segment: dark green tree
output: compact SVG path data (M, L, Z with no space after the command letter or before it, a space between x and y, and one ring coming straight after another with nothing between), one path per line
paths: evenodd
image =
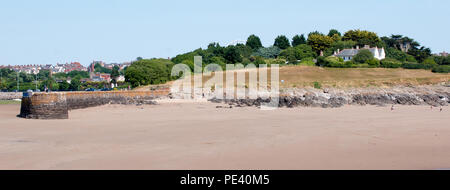
M288 38L286 36L282 35L281 35L277 37L274 42L274 46L276 46L280 48L281 49L285 49L289 47L290 47L290 43Z
M370 60L374 58L374 56L370 51L366 49L363 49L359 51L358 54L355 55L352 60L353 61L357 63L365 63Z
M303 34L302 35L298 36L300 35L295 35L292 40L292 46L294 47L302 44L306 44L306 40Z
M119 71L119 67L116 65L115 65L112 70L111 75L112 83L115 84L117 83L117 79L120 75Z
M228 64L229 63L233 64L238 63L242 61L242 58L239 52L237 47L236 46L232 46L230 45L225 49L224 56L224 57Z
M341 34L338 30L334 29L331 29L328 34L329 37L333 37L336 33L338 36L341 36Z
M253 34L249 36L246 42L246 45L253 49L254 50L256 50L263 47L261 41L259 37Z
M70 85L67 81L63 80L64 81L60 82L58 86L59 86L59 90L62 91L68 91L70 89Z
M126 82L128 82L134 87L142 85L157 84L161 84L166 82L172 79L171 75L171 70L174 64L170 60L164 59L142 59L144 60L137 61L130 65L125 72L125 76Z
M78 91L81 85L81 83L79 79L78 78L74 78L73 80L72 78L69 88L69 90L76 91Z
M413 47L406 53L413 56L417 61L422 62L426 59L431 56L431 50L422 46L423 47L417 48Z

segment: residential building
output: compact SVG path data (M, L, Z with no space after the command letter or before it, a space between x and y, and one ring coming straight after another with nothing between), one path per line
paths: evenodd
M376 47L371 48L371 47L367 45L363 47L365 48L359 48L359 46L356 46L356 48L349 49L345 49L341 51L338 49L336 52L335 51L333 56L339 57L343 59L344 61L348 61L352 60L355 55L359 53L360 50L366 49L370 51L374 56L375 59L381 60L385 58L386 56L384 48L380 48Z

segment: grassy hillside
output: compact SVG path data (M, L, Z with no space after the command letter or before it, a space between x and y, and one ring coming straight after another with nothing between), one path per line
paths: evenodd
M347 68L343 69L339 68L315 67L301 66L287 66L280 68L280 80L286 81L281 85L284 87L294 87L313 86L314 82L318 82L324 87L357 87L378 86L411 85L415 85L434 84L442 82L448 82L450 79L450 74L445 74L433 73L426 70L416 69L418 70L406 69L366 68Z
M338 88L355 87L368 87L370 86L385 87L400 85L420 85L435 84L450 81L450 74L433 73L428 70L416 69L404 69L400 68L396 69L380 68L334 68L310 66L284 66L280 68L280 80L284 80L284 83L280 83L280 86L285 88L294 87L314 87L315 84L324 87L334 87ZM148 86L136 88L136 90L145 90L156 87L161 85L151 85L153 86ZM246 79L248 84L248 70L240 70L237 72L246 72ZM212 78L214 75L212 76L203 76L203 82ZM161 86L165 86L168 87L174 81L172 81ZM268 71L269 79L270 81L270 71Z

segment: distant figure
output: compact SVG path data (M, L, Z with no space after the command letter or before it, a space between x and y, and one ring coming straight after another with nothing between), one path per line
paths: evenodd
M440 107L440 111L441 113L443 109L441 105Z
M394 105L391 106L391 111L395 110L394 109Z
M430 109L433 110L433 106L431 105Z

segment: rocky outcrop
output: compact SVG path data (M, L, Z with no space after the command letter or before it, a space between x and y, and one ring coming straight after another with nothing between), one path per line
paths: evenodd
M348 89L344 90L340 89L322 89L324 90L310 88L302 89L283 89L279 97L279 107L286 107L290 108L295 107L313 107L334 108L346 105L376 105L381 106L394 104L407 105L420 105L447 106L450 102L450 87L442 86L423 86L419 87L406 87L382 88ZM270 102L271 98L241 99L218 99L214 97L210 99L210 101L219 103L220 102L225 103L239 107L246 106L261 106L262 103Z

